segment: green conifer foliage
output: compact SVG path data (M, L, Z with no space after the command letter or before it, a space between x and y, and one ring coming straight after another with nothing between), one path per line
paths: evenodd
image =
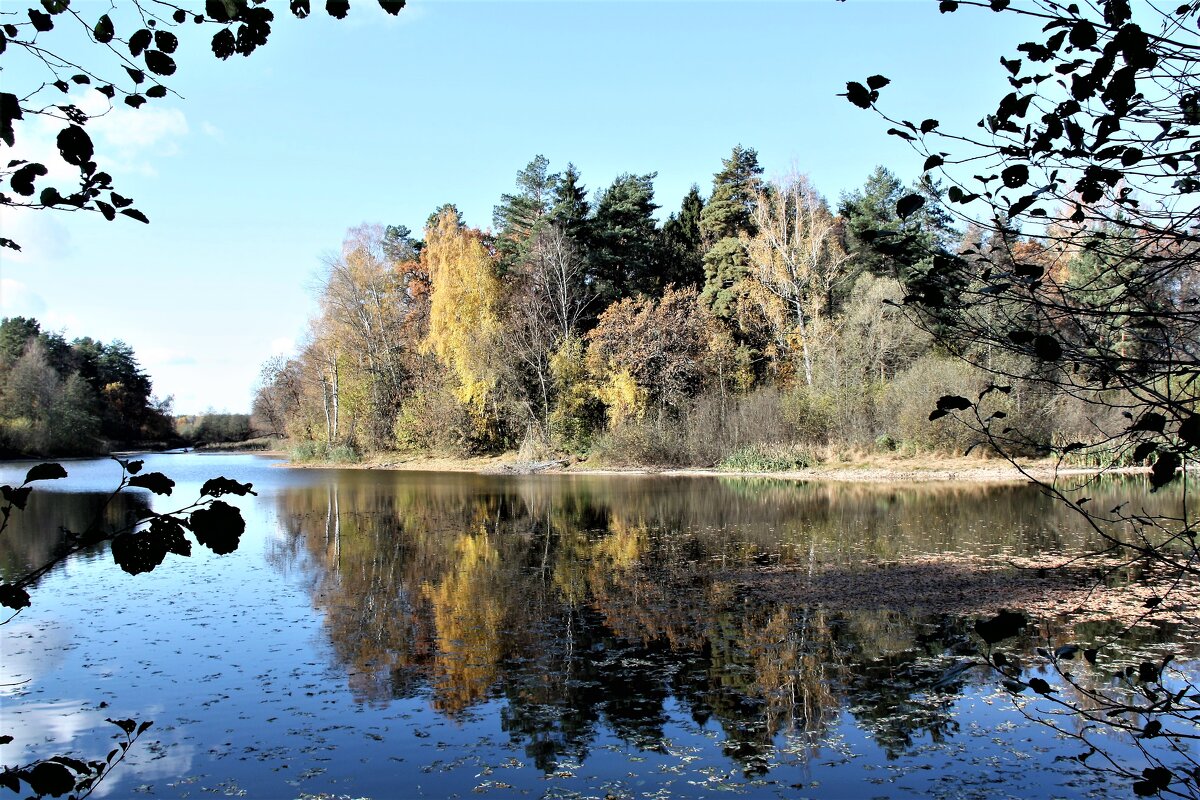
M599 197L590 224L587 258L589 277L598 296L597 305L601 309L623 298L638 294L657 294L662 287L660 238L653 212L659 207L653 201L653 182L656 172L644 175L622 174Z
M704 203L697 186L693 185L683 200L679 214L672 213L663 225L664 255L665 259L663 277L665 284L673 284L679 287L702 286L704 282L703 248L700 224Z
M734 314L735 297L734 286L747 273L745 249L739 240L740 234L751 236L755 233L751 217L757 194L762 188L762 168L758 162L757 152L751 148L743 148L740 144L734 147L729 158L723 160L723 169L714 175L713 194L701 212L700 229L707 248L703 258L705 282L700 298L718 317L729 318Z

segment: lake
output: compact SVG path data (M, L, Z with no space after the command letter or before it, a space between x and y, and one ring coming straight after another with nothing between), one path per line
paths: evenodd
M130 490L104 506L121 473L112 460L65 461L69 479L41 484L0 545L0 564L9 576L51 553L60 526L80 530L99 512L116 525L150 507L163 512L191 503L204 479L219 475L253 483L259 496L227 499L242 508L248 526L237 552L219 557L198 546L190 559L172 555L154 572L129 577L114 564L106 545L62 564L32 589L33 604L2 629L1 731L16 737L0 753L9 765L64 752L101 759L113 745L112 717L155 721L96 796L309 798L484 797L691 797L728 792L753 797L1100 797L1132 794L1073 760L1080 745L1023 716L1041 701L1001 689L995 675L977 667L946 680L947 668L983 647L959 598L954 614L902 599L922 592L920 571L885 604L853 591L878 562L951 553L986 558L1069 554L1098 544L1094 534L1066 510L1028 486L796 484L771 480L584 475L513 476L349 470L292 470L259 455L146 455L146 471L163 471L178 482L171 498ZM1173 653L1185 671L1196 672L1196 643L1168 624L1139 626L1121 639L1129 658ZM831 571L843 577L836 597L800 603L783 591L755 589L754 575L768 574L778 587ZM1135 480L1092 487L1096 504L1145 495L1145 483ZM1055 631L1083 644L1113 632L1112 625L1091 622ZM29 463L0 464L0 483L19 484ZM1009 649L1030 658L1039 633L1031 629Z

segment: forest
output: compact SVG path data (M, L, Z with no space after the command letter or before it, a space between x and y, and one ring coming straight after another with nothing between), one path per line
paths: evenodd
M706 198L696 184L659 225L652 174L623 174L590 195L573 163L558 172L540 155L517 172L515 192L499 197L489 229L470 227L451 203L433 211L420 238L404 225L364 225L348 231L339 254L326 260L317 312L300 352L265 364L253 408L257 427L293 442L294 459L348 461L379 450L464 455L518 449L525 458L567 453L612 465L690 465L752 470L799 468L820 461L874 453L962 452L984 441L978 432L952 419L931 425L929 415L943 395L978 396L998 373L1012 377L1010 390L991 399L990 411L1008 419L1031 455L1085 434L1101 412L1039 380L1040 361L999 349L950 352L936 342L937 321L917 316L903 286L938 253L970 253L1004 270L1036 262L1065 286L1086 287L1105 266L1087 242L1107 234L1084 224L1047 246L1008 225L958 228L944 209L942 186L925 175L910 186L881 166L833 205L801 172L766 179L755 149L738 145L722 161Z
M151 381L140 366L130 345L118 340L106 344L87 336L68 341L61 333L44 330L38 320L19 316L0 319L0 456L45 455L92 455L130 446L163 445L176 439L170 401L153 397Z

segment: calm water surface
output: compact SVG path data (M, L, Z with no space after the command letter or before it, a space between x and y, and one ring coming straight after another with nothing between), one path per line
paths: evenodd
M148 455L146 469L164 471L178 482L169 499L138 491L118 496L103 513L113 525L150 506L162 512L188 504L205 478L222 475L253 483L259 496L235 499L248 521L239 551L220 558L199 547L191 558L171 557L153 573L130 577L113 564L106 548L80 555L40 581L29 607L2 630L2 731L16 736L0 753L8 765L62 752L101 758L113 744L109 716L155 721L98 796L313 798L470 797L694 797L723 792L766 797L1103 797L1118 790L1068 760L1079 748L1024 718L987 675L968 672L950 686L934 687L948 665L979 647L968 620L875 607L801 608L752 598L735 576L745 567L831 565L851 570L868 560L948 552L1025 555L1079 550L1091 541L1075 519L1028 487L799 485L759 480L600 476L497 477L453 474L282 469L263 456ZM60 526L81 530L102 506L120 476L112 461L71 461L68 480L45 484L0 546L0 567L8 574L48 555ZM1195 653L1167 629L1143 628L1128 639L1129 651ZM1097 503L1142 493L1137 483L1092 489ZM28 464L0 464L0 483L20 483ZM1081 641L1105 632L1096 625L1073 632Z

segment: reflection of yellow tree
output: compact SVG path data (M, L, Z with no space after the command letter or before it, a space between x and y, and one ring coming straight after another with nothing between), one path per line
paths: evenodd
M442 711L457 712L484 698L496 677L497 665L502 655L502 633L506 616L510 577L501 574L500 556L485 530L477 534L462 534L457 538L454 549L458 557L454 570L437 585L425 584L422 592L432 605L439 646L434 659L435 705Z
M838 701L832 690L832 676L838 665L831 632L826 615L821 609L805 609L797 618L787 606L770 611L766 621L747 618L742 643L753 663L754 687L766 704L766 729L771 734L784 727L794 725L807 734L821 733L837 716Z

